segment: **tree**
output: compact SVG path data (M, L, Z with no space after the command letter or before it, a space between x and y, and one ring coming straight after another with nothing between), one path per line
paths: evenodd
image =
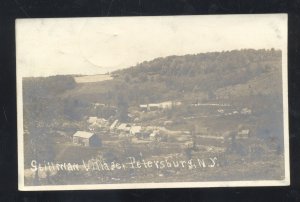
M125 98L124 95L120 94L119 94L117 98L117 108L118 106L117 115L117 119L122 122L127 122L128 120L128 102Z
M129 74L126 74L124 78L125 82L129 83L131 80L131 78Z

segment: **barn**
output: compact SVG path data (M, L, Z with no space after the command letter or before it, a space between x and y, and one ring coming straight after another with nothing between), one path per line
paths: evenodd
M99 146L100 144L100 140L94 133L83 131L77 131L73 136L73 143L78 145L87 146Z

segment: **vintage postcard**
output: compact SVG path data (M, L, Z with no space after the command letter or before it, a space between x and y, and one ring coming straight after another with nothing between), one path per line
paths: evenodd
M289 163L287 61L287 14L260 14L256 15L162 16L152 17L120 17L21 19L16 20L17 109L18 125L18 158L19 190L73 190L96 189L130 189L208 187L265 186L285 186L290 184Z

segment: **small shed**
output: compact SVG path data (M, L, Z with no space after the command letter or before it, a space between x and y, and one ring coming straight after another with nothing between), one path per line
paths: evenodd
M245 139L249 138L250 134L250 130L249 129L245 129L243 128L239 130L237 134L237 137L235 138L240 139Z
M100 141L98 137L93 133L84 131L77 131L73 136L73 143L76 144L84 146L96 146L100 145Z

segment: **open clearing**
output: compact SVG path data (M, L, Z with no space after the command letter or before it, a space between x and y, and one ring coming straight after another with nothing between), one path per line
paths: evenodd
M79 76L75 77L74 78L77 84L78 83L84 83L99 82L108 80L112 80L114 78L109 75L105 74L100 74L98 75Z

